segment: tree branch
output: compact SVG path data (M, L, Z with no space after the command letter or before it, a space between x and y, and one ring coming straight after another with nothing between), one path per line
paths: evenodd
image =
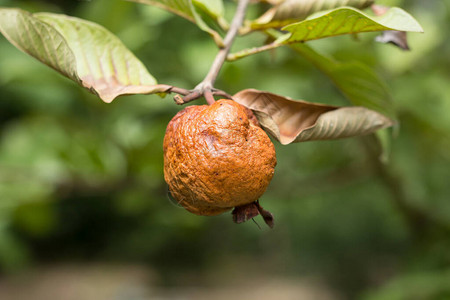
M225 47L220 50L215 59L208 73L203 81L198 85L203 86L209 86L212 88L220 70L222 67L231 48L233 42L243 22L248 4L250 0L240 0L237 7L236 12L229 29L225 37L224 42Z
M215 58L208 73L205 77L202 82L199 83L191 93L196 97L192 97L190 93L184 97L178 97L174 100L178 103L182 102L186 103L198 98L202 95L204 95L209 105L215 101L213 96L214 94L221 95L229 95L225 92L215 89L214 84L221 69L230 51L231 47L238 32L243 23L248 5L250 0L239 0L236 11L228 31L224 39L224 47L220 49ZM196 95L200 94L200 96Z

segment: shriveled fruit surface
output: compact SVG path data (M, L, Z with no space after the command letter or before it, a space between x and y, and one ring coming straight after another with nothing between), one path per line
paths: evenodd
M179 112L168 124L164 141L164 175L173 198L189 211L199 215L217 215L238 206L254 202L264 193L273 176L276 163L275 149L267 134L258 126L250 111L234 101L222 99L212 105L190 106Z

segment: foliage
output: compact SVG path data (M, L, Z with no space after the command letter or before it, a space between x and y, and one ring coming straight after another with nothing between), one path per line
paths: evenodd
M21 54L4 39L0 39L0 262L4 273L26 267L34 262L80 259L139 261L157 267L169 282L176 282L178 271L196 268L218 272L253 264L260 270L299 276L312 274L328 282L331 287L350 297L364 294L367 299L409 299L409 283L423 287L424 294L414 294L419 299L440 299L449 293L442 279L448 277L450 208L449 165L450 130L448 74L449 58L442 55L450 46L442 30L450 23L449 5L442 2L396 1L397 5L416 16L427 31L424 35L409 35L412 52L404 53L395 48L372 43L374 34L360 35L358 43L345 36L286 46L225 65L216 83L222 90L234 93L250 87L298 99L306 99L332 106L348 105L348 100L338 93L337 88L356 105L362 105L396 119L400 125L397 136L391 141L391 158L388 165L379 164L377 143L371 137L277 146L278 164L273 183L262 200L280 221L272 232L261 231L251 224L236 226L229 221L229 215L212 218L197 217L175 207L168 199L162 173L162 142L165 126L178 109L168 97L161 99L155 95L124 96L108 105L64 78ZM214 41L193 23L150 6L117 0L75 1L24 1L0 0L0 5L35 12L48 11L67 14L99 23L119 37L159 82L190 88L202 80L217 50ZM205 8L200 1L193 1L209 29L221 33L218 10ZM233 52L266 44L266 33L253 33L236 41ZM235 3L224 1L224 19ZM253 5L248 14L257 18L261 12ZM174 31L184 33L173 38Z
M240 92L233 96L235 101L252 109L258 118L261 125L266 131L270 132L272 136L283 144L288 144L292 142L299 142L315 140L323 140L355 136L355 135L372 133L374 130L386 127L392 125L392 121L385 116L374 111L361 107L336 107L320 104L294 100L267 92L261 92L256 90L248 89ZM277 113L273 114L274 106Z

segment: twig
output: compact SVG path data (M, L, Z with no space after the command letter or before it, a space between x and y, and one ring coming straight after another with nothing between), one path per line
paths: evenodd
M190 91L182 88L176 87L172 87L170 90L171 93L175 93L179 94L186 95L190 93Z
M208 85L212 88L220 70L222 67L231 48L231 46L237 34L239 29L243 22L248 4L250 0L240 0L237 7L235 15L226 36L224 40L225 47L220 50L217 55L208 73L203 81L198 86L208 86Z
M160 84L155 86L154 85L154 89L152 93L175 93L177 94L173 97L175 102L179 105L185 104L186 103L197 99L204 96L209 105L215 103L214 96L219 96L231 100L232 96L224 91L219 89L213 88L209 90L201 91L196 89L194 90L189 90L164 84ZM186 97L182 97L182 95Z
M225 92L221 91L214 88L214 84L221 69L225 61L240 27L242 26L249 0L239 0L234 17L230 25L230 27L224 39L224 47L220 49L215 58L208 73L202 81L195 88L191 93L197 97L193 97L189 94L188 94L181 98L184 104L198 98L197 94L204 95L208 103L211 104L215 101L213 96L214 94L221 95L225 95L230 96ZM180 100L179 96L176 100L177 104Z
M223 97L229 99L233 98L232 97L231 95L221 90L217 89L213 89L213 95L215 95Z

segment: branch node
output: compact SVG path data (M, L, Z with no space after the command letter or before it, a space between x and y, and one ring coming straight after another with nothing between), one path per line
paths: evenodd
M176 104L181 105L185 103L182 97L178 94L176 94L173 98Z

